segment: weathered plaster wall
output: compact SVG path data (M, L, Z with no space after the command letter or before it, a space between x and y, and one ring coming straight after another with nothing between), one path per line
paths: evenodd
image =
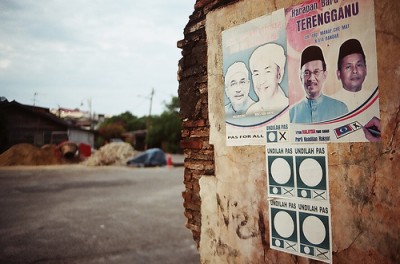
M183 56L179 64L179 94L181 101L181 115L183 120L182 145L185 155L185 170L184 177L185 189L183 193L185 214L188 219L187 225L199 247L202 263L318 263L314 261L269 249L269 230L268 207L266 199L265 147L226 147L223 101L223 91L221 31L260 16L303 1L275 1L255 0L237 1L199 0L184 32L186 37L178 43ZM381 116L383 129L382 143L328 144L328 150L333 241L333 263L400 263L400 226L398 222L400 215L400 150L399 141L400 73L399 29L396 23L400 8L400 1L375 0L378 66Z

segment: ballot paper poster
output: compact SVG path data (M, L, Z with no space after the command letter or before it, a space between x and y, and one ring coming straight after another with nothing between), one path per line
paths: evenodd
M304 200L270 198L269 200L270 230L270 247L273 249L329 263L332 263L332 238L330 216L330 208L328 202L323 202Z
M268 182L268 196L271 197L299 198L313 200L329 200L329 188L327 158L327 148L325 144L310 144L306 145L302 144L268 144L266 147L266 167Z
M269 134L269 140L280 142L289 142L289 120L288 109L289 105L288 90L288 79L286 57L287 52L286 45L286 29L284 9L281 9L269 15L262 16L235 27L222 31L223 68L224 82L223 92L224 96L225 120L226 126L226 146L257 145L266 145L266 126L271 131L277 134L275 138ZM283 133L285 137L279 137L279 132Z
M327 146L323 144L305 144L274 144L266 145L266 164L270 222L270 242L271 248L285 252L315 259L330 263L332 259L329 193L329 186L327 156Z
M355 142L380 141L380 123L375 24L374 0L355 0L337 1L311 0L285 9L287 42L287 55L289 80L290 120L290 142L297 143Z

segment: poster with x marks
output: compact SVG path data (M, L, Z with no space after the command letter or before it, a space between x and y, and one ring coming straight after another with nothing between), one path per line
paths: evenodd
M288 253L331 263L332 261L332 240L329 203L325 201L316 201L272 198L269 200L270 230L270 248Z
M323 144L295 145L291 144L267 144L266 149L266 157L268 192L268 197L287 198L298 198L314 200L329 200L328 172L327 159L327 146Z

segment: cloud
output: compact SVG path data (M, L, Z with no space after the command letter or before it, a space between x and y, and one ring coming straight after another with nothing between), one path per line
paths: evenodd
M0 69L4 69L8 68L11 62L11 61L6 59L2 59L1 61L0 59Z
M177 95L178 84L176 80L177 65L180 58L180 51L176 46L176 42L183 38L183 30L193 9L193 3L187 0L155 1L139 1L121 0L117 1L101 0L96 1L76 0L65 1L59 0L28 1L22 0L8 1L2 0L0 4L0 78L1 95L14 99L23 103L31 103L34 92L38 92L37 99L44 107L53 107L59 105L66 107L75 107L83 98L92 97L94 111L115 114L130 110L134 114L140 116L148 112L142 107L138 109L134 106L143 104L144 98L154 88L156 92L154 98L155 109L154 114L162 112L162 101L169 101L171 95Z

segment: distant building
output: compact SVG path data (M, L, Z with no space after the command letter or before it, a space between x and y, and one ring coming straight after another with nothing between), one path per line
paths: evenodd
M14 101L0 100L0 150L1 152L18 143L30 143L39 146L47 144L58 144L64 141L70 141L78 144L83 143L94 147L94 131L80 128L52 114L48 108L34 106L24 105Z
M61 107L58 108L49 110L53 113L53 114L62 119L73 125L89 130L94 129L105 120L105 115L103 114L94 114L96 113L91 114L90 111L83 111L78 108L72 109Z
M90 113L88 112L81 111L81 110L77 108L74 109L62 108L61 107L57 109L51 109L51 113L52 113L58 117L64 119L79 119L85 117L90 118Z
M137 131L126 132L122 134L122 139L123 137L124 141L129 143L133 146L135 150L141 150L139 151L146 150L146 142L147 130L135 130Z

